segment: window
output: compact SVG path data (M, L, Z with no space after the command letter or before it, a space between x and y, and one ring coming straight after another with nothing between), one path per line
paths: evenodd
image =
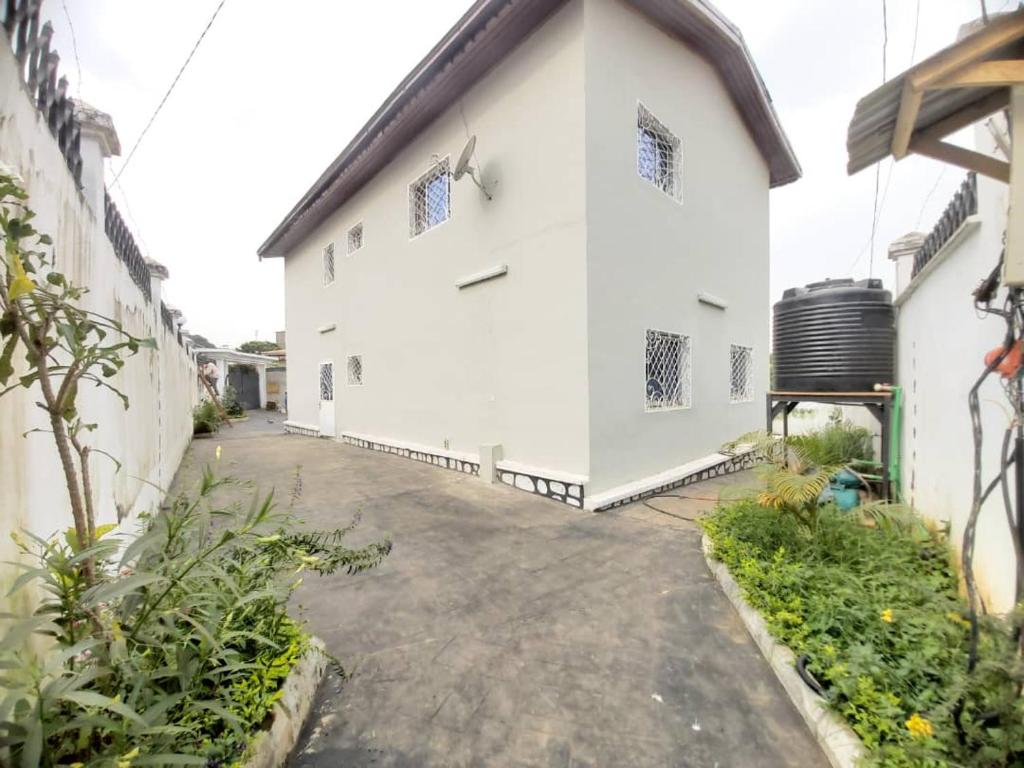
M362 366L361 355L352 355L347 358L347 376L349 385L362 385Z
M639 103L637 125L637 166L638 174L677 201L681 201L682 185L681 170L682 152L680 140L641 104Z
M326 286L334 282L335 276L334 247L333 242L324 248L323 253L323 284Z
M691 352L690 337L684 335L655 330L646 330L646 407L648 411L684 408L691 407Z
M363 247L363 224L359 223L350 228L347 235L347 253L349 256Z
M736 403L753 401L753 391L752 348L738 345L730 345L730 401Z
M333 401L334 388L333 381L333 364L329 362L320 364L320 374L319 378L320 384L320 401Z
M449 159L445 158L437 163L425 174L410 185L409 190L410 220L410 237L415 237L444 222L450 217L450 180Z

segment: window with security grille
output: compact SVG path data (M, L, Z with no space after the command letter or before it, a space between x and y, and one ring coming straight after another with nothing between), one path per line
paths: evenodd
M347 236L347 254L350 255L362 248L363 244L363 224L359 223L349 229Z
M639 103L637 125L637 166L638 174L677 201L681 200L682 186L682 152L680 140L662 123L649 112L643 105Z
M445 159L437 163L425 174L410 185L409 190L410 220L410 237L415 237L444 222L450 217L450 178L449 159Z
M320 364L320 401L333 401L334 390L333 377L333 364L329 362Z
M363 381L363 371L361 355L354 355L347 358L347 373L349 385L362 385Z
M658 410L687 408L691 406L692 393L691 376L691 349L690 336L649 329L646 333L646 410Z
M734 403L753 401L752 348L738 345L731 345L730 350L730 400Z
M335 276L334 245L333 242L324 248L323 253L323 283L325 286L334 282Z

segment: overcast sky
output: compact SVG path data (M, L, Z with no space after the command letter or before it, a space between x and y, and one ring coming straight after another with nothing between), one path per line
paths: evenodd
M260 243L398 83L465 11L471 0L226 0L223 10L112 192L146 254L168 266L167 301L185 312L188 329L232 347L253 337L268 338L284 326L282 261L259 261L254 253ZM849 179L845 171L846 129L857 99L882 82L883 0L718 0L717 5L742 30L805 172L801 181L771 192L771 293L774 301L785 288L828 277L867 277L871 263L870 240L875 181L873 168ZM43 13L55 23L55 43L74 94L112 115L127 155L220 0L65 0L46 0ZM911 229L929 230L964 176L960 170L913 156L891 167L888 160L881 167L880 215L874 247L873 274L890 281L887 244ZM954 40L959 25L980 15L979 0L888 0L888 72L890 77ZM1010 8L1015 0L987 0L989 13ZM125 157L110 161L108 186ZM76 66L69 16L77 43Z

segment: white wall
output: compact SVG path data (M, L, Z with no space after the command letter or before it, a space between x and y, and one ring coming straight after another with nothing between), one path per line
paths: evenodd
M456 103L285 259L289 421L316 426L318 419L318 365L323 360L334 360L336 430L476 455L481 444L501 443L507 460L525 462L553 473L587 473L588 429L585 256L584 115L582 0L571 0L460 99L466 125ZM433 154L457 159L469 132L478 136L477 154L495 198L488 202L468 178L452 184L452 219L410 241L407 186L430 167ZM459 291L455 280L499 264L508 264L507 276ZM335 241L336 280L329 288L322 285L321 249ZM364 385L352 388L345 383L346 356L362 354ZM345 256L346 230L360 221L364 228L364 247L351 257ZM336 323L334 331L319 334L317 328Z
M131 519L141 511L153 509L162 496L158 488L167 488L190 440L196 376L194 361L162 323L157 303L148 303L132 280L124 264L118 260L104 232L103 212L90 209L86 196L78 190L53 139L22 85L5 35L0 35L0 160L24 178L30 205L37 213L36 229L53 236L56 267L75 283L90 289L82 303L89 309L121 321L129 332L140 337L156 337L159 350L143 350L109 381L130 398L130 407L126 412L117 397L105 390L84 386L77 401L84 420L99 423L99 429L85 438L88 443L116 457L124 465L119 473L111 461L97 454L91 459L98 523L117 522L119 509ZM67 493L52 439L46 434L21 435L29 429L48 426L45 414L33 404L41 398L37 391L18 390L0 399L0 536L0 562L12 560L15 554L8 533L22 527L44 537L72 526ZM0 594L5 593L13 570L0 565ZM23 367L23 355L17 354L16 364Z
M951 523L952 542L959 547L972 502L972 432L967 404L968 392L984 368L984 354L1002 343L1005 326L999 317L978 317L972 303L970 292L994 267L999 257L1006 220L1006 184L978 176L980 226L935 259L938 265L918 277L897 308L898 381L904 389L903 468L903 496L927 518ZM1014 603L1014 555L1001 498L998 490L982 511L976 538L975 568L989 609L1007 611ZM980 391L984 436L984 483L996 474L1003 435L1011 416L998 376L993 375ZM980 147L989 152L987 133L979 133Z
M769 298L768 169L715 71L705 60L653 25L644 15L618 0L586 0L584 10L586 64L589 363L591 386L590 444L592 481L587 490L593 493L703 457L744 432L764 427L764 396L768 375ZM693 361L693 404L691 409L645 413L645 330L651 328L690 335ZM638 100L682 140L682 205L637 175L636 130ZM730 345L734 343L754 348L755 384L753 403L730 404ZM697 293L708 292L729 302L725 311L697 303Z

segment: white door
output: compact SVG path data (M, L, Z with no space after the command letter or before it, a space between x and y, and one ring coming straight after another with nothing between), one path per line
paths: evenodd
M319 432L321 437L335 437L335 432L334 382L332 362L322 362L319 367Z

